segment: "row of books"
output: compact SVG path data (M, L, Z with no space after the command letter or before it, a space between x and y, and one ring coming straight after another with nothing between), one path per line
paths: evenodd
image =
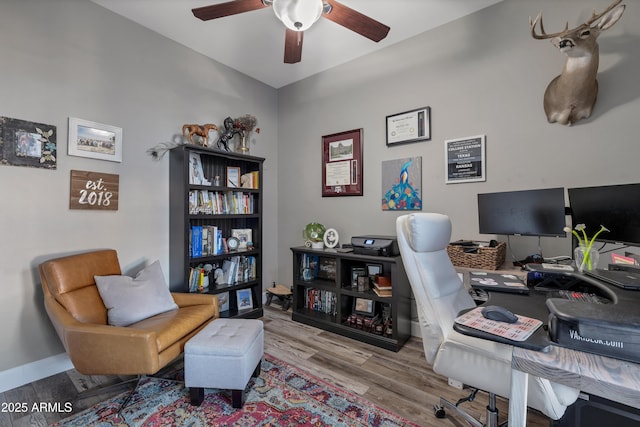
M321 312L332 315L336 315L337 311L337 300L336 295L334 292L312 288L306 290L305 299L305 307L311 310Z
M192 226L190 236L190 253L192 258L197 258L205 256L219 255L224 253L227 251L224 245L224 241L222 231L216 226L211 225L207 226Z
M201 292L212 286L218 287L227 286L231 286L237 283L246 282L257 279L256 257L252 256L233 256L223 261L221 267L211 270L207 272L203 266L198 266L190 268L189 283L189 292Z
M224 192L201 190L191 190L189 193L189 214L251 214L255 212L255 202L253 194L247 193L240 191L228 191Z

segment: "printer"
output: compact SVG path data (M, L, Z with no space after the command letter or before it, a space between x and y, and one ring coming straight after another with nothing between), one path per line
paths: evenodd
M367 235L365 236L355 236L351 238L351 243L355 254L378 256L388 256L390 257L399 255L399 250L396 237L394 236Z

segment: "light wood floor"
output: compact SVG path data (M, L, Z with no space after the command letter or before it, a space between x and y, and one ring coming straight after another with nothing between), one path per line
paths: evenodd
M338 386L349 390L381 406L422 426L446 427L467 425L461 420L457 420L448 414L446 419L437 419L432 412L441 395L453 402L468 395L467 391L462 391L449 386L446 379L434 373L426 363L420 339L412 338L396 353L292 321L290 312L284 312L275 304L271 307L265 307L265 352ZM71 370L0 394L0 427L46 426L123 391L116 389L95 397L77 400L76 393L108 380L103 377L85 377ZM479 392L474 402L462 404L472 415L483 419L488 399L485 393ZM533 410L529 410L528 426L546 427L550 425L548 418ZM40 411L34 411L33 405L44 402L58 403L60 411L50 407ZM505 400L498 399L500 421L506 420L508 405ZM27 412L16 411L15 404L26 404ZM65 412L66 405L71 408L71 412Z

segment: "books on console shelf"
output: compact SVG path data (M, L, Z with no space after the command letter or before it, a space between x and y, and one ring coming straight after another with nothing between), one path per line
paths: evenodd
M373 286L372 290L379 296L384 297L392 297L392 285L390 276L379 275L375 275L373 279Z
M337 311L337 300L336 295L334 292L312 288L306 290L305 299L305 307L311 310L320 312L332 315L336 315Z

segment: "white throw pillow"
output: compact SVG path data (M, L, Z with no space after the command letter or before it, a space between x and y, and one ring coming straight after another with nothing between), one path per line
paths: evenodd
M107 276L95 276L95 281L102 299L108 311L108 324L116 326L127 326L152 316L178 308L174 301L166 284L159 261L155 261L137 274L135 278L128 276L113 275Z

